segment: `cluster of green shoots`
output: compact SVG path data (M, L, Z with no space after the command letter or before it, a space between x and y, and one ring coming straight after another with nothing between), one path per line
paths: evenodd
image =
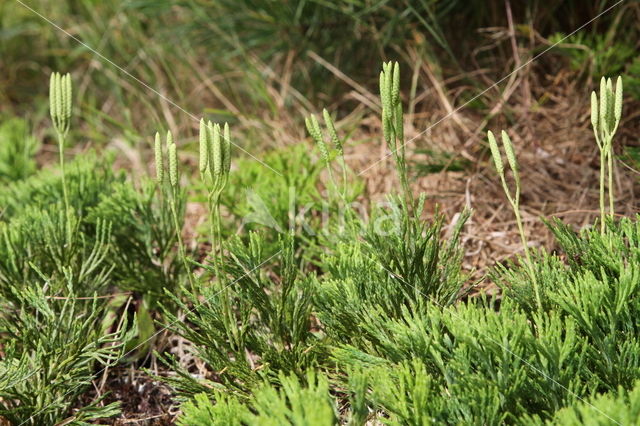
M178 168L177 147L173 140L172 133L168 130L165 141L166 156L169 160L165 162L165 155L160 134L156 132L154 143L154 150L156 174L156 179L162 189L166 184L166 178L165 167L168 166L169 198L169 203L178 244L179 253L189 280L192 289L194 284L192 275L188 263L184 244L182 238L182 232L176 206L179 188L179 175ZM162 191L163 196L166 192Z
M383 63L380 75L380 95L382 107L382 122L383 136L394 158L404 194L405 203L413 204L413 196L408 183L404 137L403 110L400 95L400 70L398 62ZM306 128L318 147L322 158L328 170L330 184L345 200L347 189L347 169L344 157L343 144L337 133L333 119L327 110L323 109L323 117L330 140L335 146L335 150L329 150L316 116L312 115L305 119ZM342 189L339 190L334 178L330 162L337 156L339 160L342 172Z
M67 230L67 238L70 239L71 226L70 221L70 207L65 172L64 150L66 137L69 131L72 111L72 88L71 77L68 73L64 75L54 72L50 78L50 114L55 131L57 136L59 149L59 160L60 164L63 190L63 197Z
M220 210L219 206L221 193L229 180L231 151L230 133L229 126L225 123L223 127L210 121L206 124L203 118L200 122L199 143L199 171L208 193L208 200L210 215L210 232L212 240L212 255L217 278L221 279L218 257L222 252L222 239ZM181 257L189 277L189 281L193 289L193 277L189 271L188 262L181 234L176 207L177 192L179 188L179 182L177 148L173 140L172 134L168 131L165 144L168 160L168 170L170 189L170 204ZM160 135L156 133L154 146L155 156L156 176L159 184L164 185L166 181L165 166L165 156Z
M600 96L598 96L594 90L591 95L591 121L595 137L600 153L600 198L601 232L604 233L605 225L605 167L608 184L609 215L612 219L614 214L613 161L613 139L619 125L622 113L623 93L622 78L618 77L615 88L613 87L612 80L602 77L600 84Z
M222 241L219 203L221 194L228 181L230 169L230 157L231 151L230 132L228 124L222 126L201 120L200 125L200 152L199 171L208 192L210 215L210 230L213 241L213 253L216 269L219 273L217 257L222 251ZM190 282L193 289L193 278L188 265L188 261L179 223L176 200L180 189L179 180L177 148L171 132L167 132L164 147L159 133L155 134L154 151L157 182L163 190L167 188L168 200L172 215L181 258ZM57 136L59 148L59 160L61 169L65 215L68 233L72 232L70 221L71 210L65 173L64 148L70 126L72 107L72 89L71 76L67 74L52 73L50 80L50 112L53 125ZM338 140L332 123L332 139Z
M222 237L220 211L220 196L228 181L230 170L230 163L231 147L229 126L226 122L223 129L218 123L214 124L210 121L206 123L201 118L199 133L199 167L200 175L208 192L208 197L210 217L211 236L213 240L212 247L214 258L214 265L216 273L221 281L220 270L216 254L222 252Z
M393 155L399 175L405 198L405 202L409 204L413 204L413 197L408 183L407 170L405 155L403 112L400 94L400 71L398 63L387 62L383 64L383 69L380 74L380 95L382 106L382 124L383 136L387 144Z

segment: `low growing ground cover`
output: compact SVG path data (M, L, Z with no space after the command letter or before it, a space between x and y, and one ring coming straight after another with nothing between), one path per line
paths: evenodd
M180 146L186 136L160 132L152 139L156 172L137 180L113 168L113 158L98 152L78 154L70 162L65 150L73 115L73 85L69 75L52 74L50 85L50 114L60 153L58 166L37 170L30 161L35 143L16 130L4 141L26 155L6 154L0 200L0 422L16 425L107 423L118 415L122 403L104 388L110 373L127 367L147 375L150 386L166 386L179 410L176 421L180 425L485 424L636 424L640 415L640 230L636 217L616 218L612 142L623 113L622 82L604 79L592 96L591 121L600 155L600 216L592 226L577 230L556 219L545 223L556 238L558 250L529 247L520 212L521 185L517 154L508 131L487 134L491 157L520 231L523 253L491 270L488 277L503 290L500 299L484 294L467 297L474 284L463 270L460 234L472 212L463 210L451 225L440 215L424 220L426 194L415 194L410 185L405 151L404 116L398 64L384 63L380 77L382 137L391 153L400 184L381 204L362 196L362 184L344 159L344 139L329 110L305 120L316 151L298 147L273 152L262 159L241 158L230 125L203 120L199 124L197 166L182 160ZM197 202L207 206L207 222L194 225L196 238L185 238L186 205Z

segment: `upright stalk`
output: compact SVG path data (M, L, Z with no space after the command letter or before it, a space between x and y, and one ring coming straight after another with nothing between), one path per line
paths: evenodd
M222 253L221 238L221 229L219 216L219 195L215 193L211 193L209 196L210 228L210 234L212 241L212 251L215 275L217 279L221 281L220 269L218 255Z
M613 154L613 140L621 119L623 98L623 90L622 81L619 76L614 89L612 81L603 77L600 82L600 90L599 97L594 90L591 95L591 121L596 142L600 152L600 186L599 190L600 212L600 230L603 235L605 231L605 172L608 186L609 216L612 221L615 215L614 203Z
M614 207L614 195L613 172L613 163L612 152L610 151L607 156L608 170L608 178L609 200L609 211L611 219L613 219L615 214Z
M223 277L220 259L223 253L222 236L221 218L219 206L220 192L216 192L210 196L209 200L210 216L210 230L213 242L212 245L212 250L214 269L218 283L218 288L216 293L221 295L223 313L227 320L229 327L226 329L231 331L228 337L231 341L235 342L237 347L239 347L239 340L238 331L236 325L236 320L231 305L229 291L229 286Z
M526 260L528 270L533 283L537 306L540 310L542 308L542 304L541 299L537 277L535 271L533 267L533 262L528 246L528 241L525 234L524 229L523 223L519 209L519 202L512 205L515 215L520 237L522 242Z
M200 151L199 166L200 175L208 190L208 203L210 218L210 236L212 240L212 251L214 270L219 287L216 294L222 294L222 309L231 331L227 338L238 346L239 339L235 316L231 308L228 285L224 279L220 259L223 254L221 219L219 205L221 193L227 183L230 171L230 134L229 127L226 123L223 130L219 124L207 123L202 118L200 122L199 147Z
M401 153L398 155L396 150L395 154L396 165L400 179L404 194L405 204L409 205L413 205L413 195L409 185L407 172L406 165L406 161L404 155L404 145L401 139Z
M66 182L65 164L64 157L64 152L65 138L61 133L57 132L57 134L59 145L59 161L61 170L61 174L63 190L63 196L65 208L68 213L69 210L69 205L68 192Z
M347 199L347 190L348 186L346 162L344 156L343 142L338 135L334 122L329 112L324 108L322 112L327 131L330 139L336 152L341 170L341 177L342 181L340 187L335 181L332 165L332 156L329 155L329 150L325 141L324 136L317 119L313 114L305 119L306 126L310 135L317 145L328 172L329 181L331 185L332 190L337 194L345 209L345 214L344 221L351 219L352 212ZM328 191L330 195L332 191Z
M221 216L219 206L219 194L216 198L216 207L217 205L216 214L216 228L218 244L218 252L221 257L223 253L222 236Z
M511 140L506 132L502 131L501 135L503 146L508 163L512 171L515 184L515 190L513 195L507 183L501 153L493 133L489 130L488 135L489 144L496 169L500 177L503 189L511 206L515 216L521 241L525 255L525 260L530 278L532 282L538 310L542 310L542 302L537 278L527 239L524 231L524 227L519 208L521 185L519 173L519 168Z
M182 228L179 223L176 204L176 195L177 190L172 187L172 196L170 202L170 208L171 210L179 248L179 254L182 260L183 266L187 275L191 290L192 292L195 288L192 275L187 259L185 247L182 237Z
M179 254L188 279L191 290L195 289L193 279L187 259L185 247L182 237L182 227L178 218L177 209L177 202L179 186L177 148L173 140L171 132L167 132L166 143L169 167L169 182L170 184L168 201L176 234ZM155 138L154 151L155 155L156 175L157 181L160 188L160 194L162 198L162 202L166 201L165 194L165 174L164 169L165 165L163 149L159 133L156 133Z
M50 78L50 113L53 125L57 135L59 150L59 159L61 170L65 216L66 233L67 241L71 240L71 233L70 206L66 179L64 155L65 140L69 130L72 110L72 91L71 78L69 74L62 75L58 73L53 73Z
M406 156L404 140L404 132L402 103L400 97L400 75L399 64L389 62L383 64L383 69L380 75L380 95L382 106L382 121L383 135L388 147L392 151L395 161L397 170L404 195L404 199L405 207L408 212L408 206L414 207L414 202L413 195L408 180L406 164Z
M331 197L332 191L340 195L340 191L334 178L330 154L317 118L313 114L305 119L306 126L309 133L315 141L323 161L327 170L329 183L331 188L327 188L328 196ZM328 113L325 109L323 113L325 117L325 122L331 135L335 134L335 129ZM341 147L338 142L337 146L340 150Z
M70 209L66 177L64 154L65 136L59 132L56 132L57 134L59 149L59 160L61 172L62 187L64 207L65 213L65 222L67 237L67 241L70 241L71 237Z
M341 196L342 201L346 204L347 202L346 198L347 190L347 177L346 162L344 156L344 150L343 143L337 133L336 127L330 114L327 109L323 109L323 117L331 140L337 152L342 174L342 190L339 190L337 185L334 183L336 190ZM328 168L331 169L329 166L328 164Z
M340 159L340 163L342 171L342 197L344 202L346 203L346 197L348 185L347 176L346 162L343 154L339 157Z
M600 182L599 195L600 219L600 229L602 234L604 234L605 228L605 218L606 214L605 207L605 179L606 152L601 152L600 170L600 174L599 178Z

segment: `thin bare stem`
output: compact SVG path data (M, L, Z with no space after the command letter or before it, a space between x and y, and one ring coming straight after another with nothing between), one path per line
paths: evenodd
M195 289L193 278L187 260L185 247L183 242L181 229L179 223L176 206L176 189L172 186L172 196L170 200L170 206L171 210L178 243L179 250L179 254L182 260L183 266L187 274L189 283L192 291Z
M56 131L59 145L59 161L61 170L61 174L63 194L63 199L65 211L65 219L67 235L67 241L71 240L70 208L67 185L66 178L64 153L65 137L62 133Z
M504 173L501 173L500 176L504 191L511 206L515 216L519 234L523 248L528 271L533 284L538 309L542 310L542 305L538 282L528 244L528 240L524 231L524 227L519 207L520 197L520 189L517 185L515 194L512 198Z
M607 159L608 169L608 179L609 201L609 214L612 220L615 214L614 207L614 194L613 171L613 154L611 148L608 153Z
M600 216L600 225L601 233L604 234L605 230L605 215L606 217L605 208L605 175L606 155L607 157L606 151L601 151L600 174L600 187L599 194Z

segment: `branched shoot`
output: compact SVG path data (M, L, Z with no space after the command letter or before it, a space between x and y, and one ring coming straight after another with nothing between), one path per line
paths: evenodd
M210 120L207 124L202 118L200 122L199 145L200 150L199 165L200 175L208 191L208 198L210 218L210 236L213 240L212 251L217 278L222 283L219 262L217 257L222 255L222 238L220 212L220 196L229 179L230 167L230 157L231 147L229 126L226 122L223 130L219 123L213 124Z
M507 133L503 130L501 133L502 142L509 166L513 175L515 186L515 190L513 194L506 180L505 169L500 150L496 141L494 134L490 131L488 133L488 138L491 152L495 166L502 183L503 189L514 212L518 229L523 246L527 265L534 288L538 308L542 309L542 302L540 296L536 274L528 245L520 212L520 201L521 185L518 165L512 143Z
M612 80L602 77L600 84L600 96L598 96L594 90L591 95L591 121L593 128L594 134L600 153L600 219L601 232L604 233L605 227L605 166L606 170L608 185L609 215L613 219L615 213L614 206L613 167L613 139L619 125L622 113L623 93L622 78L618 77L614 91Z
M169 181L169 194L170 192L169 202L178 245L179 253L192 290L194 286L192 274L188 262L184 243L182 237L182 228L179 221L177 211L177 202L179 187L179 177L178 166L177 149L176 145L173 141L172 133L168 130L165 142L167 152L168 162L165 162L160 134L156 132L154 143L154 151L156 174L156 178L159 186L163 190L165 183L165 163L168 163Z
M402 185L406 203L413 206L413 196L409 186L407 172L404 137L403 112L400 96L400 72L398 62L383 63L383 69L380 74L380 94L382 106L382 125L384 138L395 159L397 169Z
M345 202L347 194L347 171L342 140L338 136L334 122L329 112L323 108L323 117L329 138L335 149L330 151L324 139L324 136L317 119L313 114L305 119L305 123L309 134L317 145L328 172L330 182L333 188ZM334 178L331 163L335 156L339 159L342 175L342 185L339 187Z

